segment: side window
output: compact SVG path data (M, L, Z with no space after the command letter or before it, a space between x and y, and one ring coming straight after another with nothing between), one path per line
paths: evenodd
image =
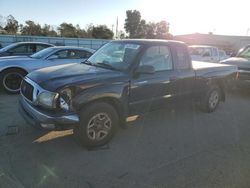
M28 44L27 47L27 52L31 54L35 53L36 51L36 45L34 44Z
M203 57L211 57L212 55L212 49L210 48L204 48Z
M38 44L36 46L36 52L38 52L48 47L49 46Z
M93 54L87 51L79 51L80 57L81 58L88 58Z
M169 48L166 46L151 46L153 47L149 47L143 55L140 61L140 65L150 65L154 67L156 72L157 71L172 70L173 67L172 62L171 54Z
M181 46L177 47L176 48L176 54L177 58L176 56L177 60L175 66L175 67L177 70L181 70L190 69L190 61L191 61L190 57L187 52L189 51L184 47L179 47Z
M84 59L90 57L91 53L87 52L88 51L76 50L70 50L69 53L69 58L72 59Z
M57 55L58 57L58 59L68 59L68 52L70 51L66 50L62 50L57 52L53 55Z
M216 48L213 48L213 56L218 56L218 52Z
M20 45L10 50L12 52L15 54L16 53L27 53L28 51L28 45Z

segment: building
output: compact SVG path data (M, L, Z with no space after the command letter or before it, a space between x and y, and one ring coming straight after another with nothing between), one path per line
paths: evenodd
M188 44L189 45L208 45L215 46L226 51L227 53L228 54L235 53L233 54L237 53L238 50L247 45L250 44L250 37L248 36L232 36L222 35L206 34L195 33L195 34L180 35L174 36L174 39L177 40L182 41Z

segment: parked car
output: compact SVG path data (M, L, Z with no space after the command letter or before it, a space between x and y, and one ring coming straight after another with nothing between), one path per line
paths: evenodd
M40 51L41 50L42 50L49 47L53 47L54 45L46 43L38 42L18 42L9 45L5 47L0 49L0 57L11 56L28 56Z
M67 128L71 125L74 125L74 133L81 143L88 147L94 147L106 144L113 136L118 125L125 125L126 118L131 115L143 113L149 110L164 107L170 103L174 104L178 101L190 100L195 99L200 105L203 110L207 112L213 112L218 106L220 101L225 101L224 80L236 73L238 67L229 65L197 62L192 63L187 46L182 42L158 40L116 40L105 45L101 48L84 63L75 65L51 67L38 70L27 75L21 85L20 111L25 120L29 123L37 127L44 128Z
M231 56L228 56L224 50L219 50L219 53L220 61L224 60L229 58Z
M237 79L234 80L234 86L242 88L249 88L250 86L250 45L247 46L239 50L238 55L237 53L236 57L232 57L225 60L221 61L221 63L231 65L235 65L239 68L238 69Z
M217 47L202 45L191 45L190 47L189 45L189 50L192 60L196 61L200 61L211 62L218 63L220 61L220 57L219 50Z
M4 57L0 58L0 81L3 88L6 92L11 93L18 93L20 89L20 85L23 77L28 73L37 69L59 65L73 63L79 63L83 61L89 57L94 53L94 50L88 48L74 47L51 47L40 51L28 57Z

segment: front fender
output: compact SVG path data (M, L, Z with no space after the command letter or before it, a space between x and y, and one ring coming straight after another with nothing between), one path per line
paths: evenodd
M74 109L78 111L88 104L95 101L99 100L103 100L108 101L106 100L112 101L116 103L116 108L120 108L116 110L118 110L123 113L127 112L128 106L128 94L129 84L127 83L120 83L118 84L112 84L99 86L92 88L87 89L77 94L73 99L73 105Z

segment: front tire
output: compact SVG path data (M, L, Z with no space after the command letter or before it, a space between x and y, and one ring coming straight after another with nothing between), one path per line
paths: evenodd
M94 148L92 147L102 146L106 144L111 140L115 133L119 120L117 113L113 106L107 103L101 102L96 102L94 103L89 105L80 111L80 125L75 127L73 131L75 136L80 143L84 146L88 148Z
M16 94L20 92L20 86L23 78L26 74L25 72L17 69L12 69L4 71L3 72L0 77L1 84L4 91L10 94Z
M209 113L215 111L218 106L220 102L221 96L221 92L220 88L216 85L211 86L210 88L205 95L205 96L201 103L201 108L204 112L208 112Z

